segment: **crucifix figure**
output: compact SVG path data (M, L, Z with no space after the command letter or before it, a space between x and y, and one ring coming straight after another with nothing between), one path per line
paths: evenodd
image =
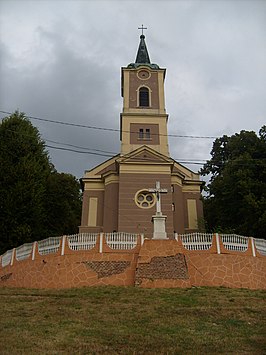
M156 181L156 185L155 189L153 188L148 189L148 191L156 194L156 215L161 215L162 211L161 210L161 201L160 194L163 193L167 193L167 189L163 188L160 187L160 182L158 181Z
M138 27L138 29L142 30L142 36L143 34L143 30L148 28L144 27L143 28L143 23L141 27Z

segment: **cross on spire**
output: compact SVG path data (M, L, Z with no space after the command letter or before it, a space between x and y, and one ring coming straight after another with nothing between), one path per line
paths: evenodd
M142 30L142 36L143 34L143 30L147 29L145 26L144 28L142 23L142 26L137 28L140 30Z

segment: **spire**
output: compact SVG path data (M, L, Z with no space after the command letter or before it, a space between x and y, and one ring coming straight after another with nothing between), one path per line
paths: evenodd
M145 37L143 33L144 28L145 29L148 29L142 26L142 27L137 28L140 29L142 32L142 33L140 37L140 42L136 58L135 63L131 63L126 67L131 68L136 68L143 65L149 66L152 69L159 69L159 67L157 64L151 63L145 41Z
M136 58L135 63L142 64L150 64L150 60L148 52L145 41L145 36L142 34L140 37L140 42Z

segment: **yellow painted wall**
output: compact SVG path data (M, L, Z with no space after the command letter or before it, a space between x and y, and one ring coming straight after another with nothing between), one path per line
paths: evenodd
M197 211L196 200L194 199L189 199L187 200L188 216L188 228L191 229L197 229L198 227L197 215Z
M97 216L98 198L96 197L90 197L89 200L89 209L88 222L88 226L96 226L97 224Z

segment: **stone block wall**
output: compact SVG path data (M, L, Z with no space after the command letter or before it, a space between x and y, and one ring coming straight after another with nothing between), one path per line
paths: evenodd
M68 248L67 242L64 247L64 255L62 255L62 245L57 252L46 255L40 255L36 249L34 261L31 256L27 260L17 261L15 257L13 264L0 268L0 287L55 288L66 288L88 286L110 285L121 286L152 287L167 287L220 286L235 288L266 289L266 257L257 253L253 256L250 243L247 252L233 252L225 249L220 242L220 254L217 254L217 239L213 237L213 244L209 250L199 251L190 251L184 248L181 241L171 240L145 240L143 246L139 237L137 245L134 249L126 250L113 250L104 242L100 249L98 240L94 248L86 251L74 251Z
M74 251L70 249L66 243L63 257L61 254L61 246L58 251L59 252L46 255L40 255L37 250L33 261L31 257L25 260L17 261L14 257L14 264L0 268L0 286L26 287L29 288L66 288L87 286L106 285L128 286L134 284L135 273L138 253L140 248L140 240L135 249L129 250L112 250L104 241L102 253L99 250L99 239L94 248L84 251Z
M140 251L136 271L135 285L141 287L166 287L170 288L175 287L210 286L221 286L235 288L266 289L266 257L258 254L256 257L252 256L251 245L246 252L230 252L220 244L221 254L217 254L216 238L214 238L212 246L209 250L199 251L190 251L184 248L180 241L170 240L146 240Z

